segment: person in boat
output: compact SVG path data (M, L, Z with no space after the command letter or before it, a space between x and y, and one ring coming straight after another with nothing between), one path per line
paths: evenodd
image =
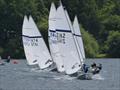
M97 66L101 71L102 68L102 64L99 63L99 65Z
M102 64L100 64L97 66L95 62L91 65L91 70L93 74L98 74L102 68Z
M0 65L4 65L6 64L2 61L2 57L0 55Z
M1 55L0 57L0 63L2 60Z
M84 73L87 73L88 72L88 68L90 68L85 64L83 64L83 69Z
M91 63L91 67L93 68L96 68L96 63L94 61L92 65Z
M10 63L11 58L12 57L8 56L6 62L9 63Z
M96 73L99 73L100 72L102 68L102 64L99 64L96 68Z
M0 55L0 65L2 65L2 59Z

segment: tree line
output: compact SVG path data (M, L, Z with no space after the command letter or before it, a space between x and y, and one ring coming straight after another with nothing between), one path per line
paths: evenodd
M114 57L119 58L120 56L120 0L62 0L62 2L66 9L67 9L71 19L71 21L73 21L75 14L76 16L77 14L80 25L82 32L84 44L85 49L86 57ZM47 45L49 46L48 43L48 19L51 2L54 2L56 5L56 7L59 6L59 0L0 0L0 57L1 55L4 59L5 58L9 55L14 58L23 58L25 57L22 43L22 36L21 38L22 32L22 27L24 15L32 15L32 16L37 24L38 27L44 38Z

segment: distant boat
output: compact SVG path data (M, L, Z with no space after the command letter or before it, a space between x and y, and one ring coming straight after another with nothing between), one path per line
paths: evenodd
M53 60L55 63L57 67L58 72L64 72L65 68L64 70L63 58L61 56L59 47L57 43L57 38L56 34L57 36L56 29L56 25L55 27L56 23L56 17L57 11L53 2L51 5L49 16L49 28L48 32L49 40L49 45L51 53L51 55L53 59Z
M23 26L23 31L22 35L23 39L23 44L26 57L29 64L30 65L38 64L41 70L42 69L49 67L53 62L47 47L40 32L39 31L32 17L30 15L29 20L30 21L28 21L26 16L25 15Z

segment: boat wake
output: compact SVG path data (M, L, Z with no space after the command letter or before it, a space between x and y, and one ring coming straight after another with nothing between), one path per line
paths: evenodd
M94 80L104 80L104 78L99 74L95 74L97 75L93 75L92 78Z
M67 75L63 75L61 76L57 76L53 78L56 80L72 80L77 78L75 77L71 77Z

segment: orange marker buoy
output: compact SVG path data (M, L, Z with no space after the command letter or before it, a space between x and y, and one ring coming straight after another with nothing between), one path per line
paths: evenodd
M15 60L14 59L13 64L17 64L19 63Z

